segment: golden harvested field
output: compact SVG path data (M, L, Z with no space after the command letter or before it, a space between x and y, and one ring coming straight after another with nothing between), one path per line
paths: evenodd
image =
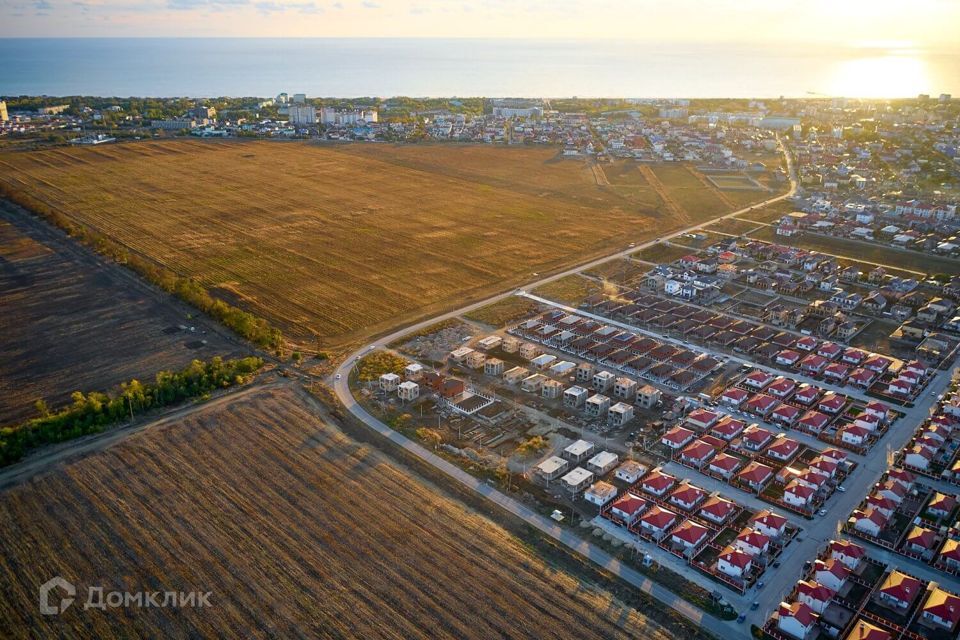
M665 169L660 181L688 211L681 218L669 213L634 164L605 168L614 186L598 186L590 167L581 161L559 160L554 149L456 145L321 145L302 143L179 140L0 154L0 180L183 275L195 276L216 294L270 320L292 338L307 341L316 333L336 345L470 299L477 299L560 266L571 264L679 226L685 220L701 221L728 210L683 167Z
M732 212L736 208L723 201L723 197L719 191L712 187L708 187L683 165L679 164L663 164L652 166L653 172L663 185L669 197L687 212L699 212L698 216L692 216L693 223ZM762 200L766 196L759 191L755 196L757 200Z
M544 563L511 535L373 450L325 424L293 388L262 389L217 408L208 408L177 423L147 431L0 495L0 637L431 638L669 638L666 630L597 590ZM212 591L211 608L83 610L81 599L59 617L38 614L37 587L55 574L72 581L85 597L88 585L103 586L105 591Z
M602 287L595 282L579 274L573 274L534 289L534 294L569 305L578 306L589 297L602 291Z

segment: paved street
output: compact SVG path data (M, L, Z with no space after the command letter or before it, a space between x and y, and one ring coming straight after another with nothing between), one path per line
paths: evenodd
M811 559L825 542L838 536L839 526L886 469L889 454L899 449L908 441L917 425L927 416L934 399L930 392L941 393L950 382L950 371L938 372L914 407L909 409L868 456L851 456L860 465L844 483L847 493L836 493L826 504L826 515L810 521L784 513L804 530L786 549L780 559L782 566L764 576L765 588L739 597L664 552L656 553L656 559L711 590L718 589L748 617L746 623L726 622L704 613L630 567L621 563L596 546L477 479L385 425L356 402L348 386L349 374L358 359L375 346L390 344L410 334L517 294L538 302L687 347L710 352L706 349L550 301L528 292L547 283L630 255L639 250L713 224L714 219L538 280L514 292L507 292L420 322L380 338L375 344L352 353L336 370L330 380L336 394L347 409L372 429L438 469L465 486L491 500L509 512L611 572L720 637L747 635L750 624L761 625L798 579L804 562ZM888 560L908 567L921 577L936 577L943 583L945 576L926 566L914 567L907 559L896 556ZM866 397L851 389L834 387L798 374L789 374L795 379L866 401ZM754 508L767 505L726 487L721 489L726 495ZM692 470L670 468L700 485L708 485L708 478ZM796 190L792 161L787 157L791 186L789 193L767 200L766 205L790 197ZM755 366L751 361L723 353L723 358ZM889 559L872 545L869 551L885 562ZM755 208L749 207L717 219L730 218ZM752 601L760 602L756 612L748 609ZM759 367L779 374L777 370Z

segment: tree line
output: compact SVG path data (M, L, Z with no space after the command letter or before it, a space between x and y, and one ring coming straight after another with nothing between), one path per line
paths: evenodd
M263 365L262 359L255 357L224 360L218 356L206 361L194 360L188 367L178 372L164 371L157 373L153 382L144 384L135 379L120 385L119 389L112 393L96 392L84 393L77 391L72 394L70 404L58 411L52 413L41 399L36 405L38 416L13 427L0 428L0 466L10 465L38 447L69 440L100 431L131 418L135 414L151 409L175 404L185 400L204 396L215 390L241 384L250 379Z

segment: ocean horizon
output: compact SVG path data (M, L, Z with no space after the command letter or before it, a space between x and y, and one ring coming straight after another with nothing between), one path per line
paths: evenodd
M319 97L407 96L420 97L486 97L751 98L842 96L849 97L914 97L918 94L960 93L960 51L901 49L892 50L802 45L668 44L622 41L535 39L269 38L0 38L0 95L70 95L166 97L273 96L282 91Z

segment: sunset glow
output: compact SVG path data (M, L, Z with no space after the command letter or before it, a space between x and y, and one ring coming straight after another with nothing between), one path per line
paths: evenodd
M916 0L910 3L851 0L839 2L788 0L777 4L755 0L679 0L672 2L645 0L598 0L590 2L526 0L511 3L500 0L466 0L456 3L438 0L10 0L0 4L0 37L49 36L106 36L405 37L615 38L666 42L825 43L848 46L856 44L909 41L918 47L955 46L954 28L960 23L960 5L944 0Z

